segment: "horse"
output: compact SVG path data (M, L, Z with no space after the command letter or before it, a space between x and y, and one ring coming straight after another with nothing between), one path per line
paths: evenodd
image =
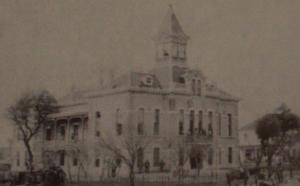
M231 186L232 182L235 180L242 180L244 183L244 185L248 185L247 184L249 178L249 174L248 176L249 172L247 170L243 169L242 171L240 170L233 170L230 172L226 173L227 183L230 186Z

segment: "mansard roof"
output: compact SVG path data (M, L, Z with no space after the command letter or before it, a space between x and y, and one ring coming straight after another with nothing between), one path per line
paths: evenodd
M258 119L252 122L247 124L239 129L241 131L248 131L255 130L257 125L258 125Z
M165 16L161 25L160 26L156 39L160 39L164 37L173 37L173 36L187 40L189 38L184 32L177 18L171 5L170 5L169 9L166 16Z
M239 101L240 99L232 95L212 84L208 84L210 83L206 84L206 96L210 97L217 98L225 100L228 100Z

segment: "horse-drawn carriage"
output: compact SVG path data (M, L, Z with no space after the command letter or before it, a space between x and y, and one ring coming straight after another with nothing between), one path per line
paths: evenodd
M232 181L236 181L236 180L240 182L241 181L246 185L249 178L249 172L245 169L232 169L228 171L226 175L227 180L227 184L230 185L234 182Z
M65 182L66 176L62 169L58 167L53 167L47 170L42 170L30 172L26 171L16 172L8 172L5 178L1 183L0 186L4 185L25 186L38 186L42 185L53 186L53 185L58 186L64 186ZM1 173L0 175L0 181L1 179Z
M8 164L1 164L0 169L0 184L1 186L7 184L8 182L9 184L11 180L10 169L10 165Z

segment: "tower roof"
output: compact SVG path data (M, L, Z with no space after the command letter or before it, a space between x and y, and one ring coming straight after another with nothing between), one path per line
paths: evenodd
M186 40L190 38L184 33L184 32L176 16L172 7L172 5L170 5L167 13L163 20L163 21L158 31L157 38L168 37L172 36L179 37Z

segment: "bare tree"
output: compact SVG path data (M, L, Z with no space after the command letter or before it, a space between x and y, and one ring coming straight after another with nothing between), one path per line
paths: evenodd
M76 177L76 181L78 182L82 181L80 180L82 173L84 176L86 180L88 178L88 174L87 169L89 164L88 153L87 147L83 144L82 143L78 143L78 144L69 145L65 145L63 149L64 149L67 157L71 157L67 159L73 159L77 165L76 164L77 169L76 173L77 173ZM70 162L67 162L68 169L68 173L70 181L73 181L72 176L70 168Z
M209 148L209 144L202 144L200 145L195 143L194 144L196 136L184 136L180 137L176 137L168 139L169 141L172 145L172 153L174 153L174 155L170 156L171 160L175 166L175 175L178 176L178 183L181 183L184 178L188 175L188 170L185 170L185 166L188 162L190 159L190 163L193 164L194 168L197 169L197 175L200 176L200 170L202 169L203 165L203 160L207 157Z
M17 128L21 136L25 146L28 154L28 158L26 161L26 166L31 173L34 169L34 157L31 145L32 138L37 135L44 124L46 124L48 117L48 115L54 113L58 111L57 102L55 98L48 91L44 90L36 93L28 93L24 94L17 100L15 104L11 105L8 109L8 117Z
M148 145L151 140L150 140L148 136L144 135L137 135L135 128L131 125L127 125L123 128L121 124L121 126L117 126L116 134L104 134L103 132L99 138L99 149L100 149L111 156L117 159L122 160L128 168L129 170L129 185L131 186L135 186L135 176L136 170L135 170L138 157L138 153L141 149L145 149Z

